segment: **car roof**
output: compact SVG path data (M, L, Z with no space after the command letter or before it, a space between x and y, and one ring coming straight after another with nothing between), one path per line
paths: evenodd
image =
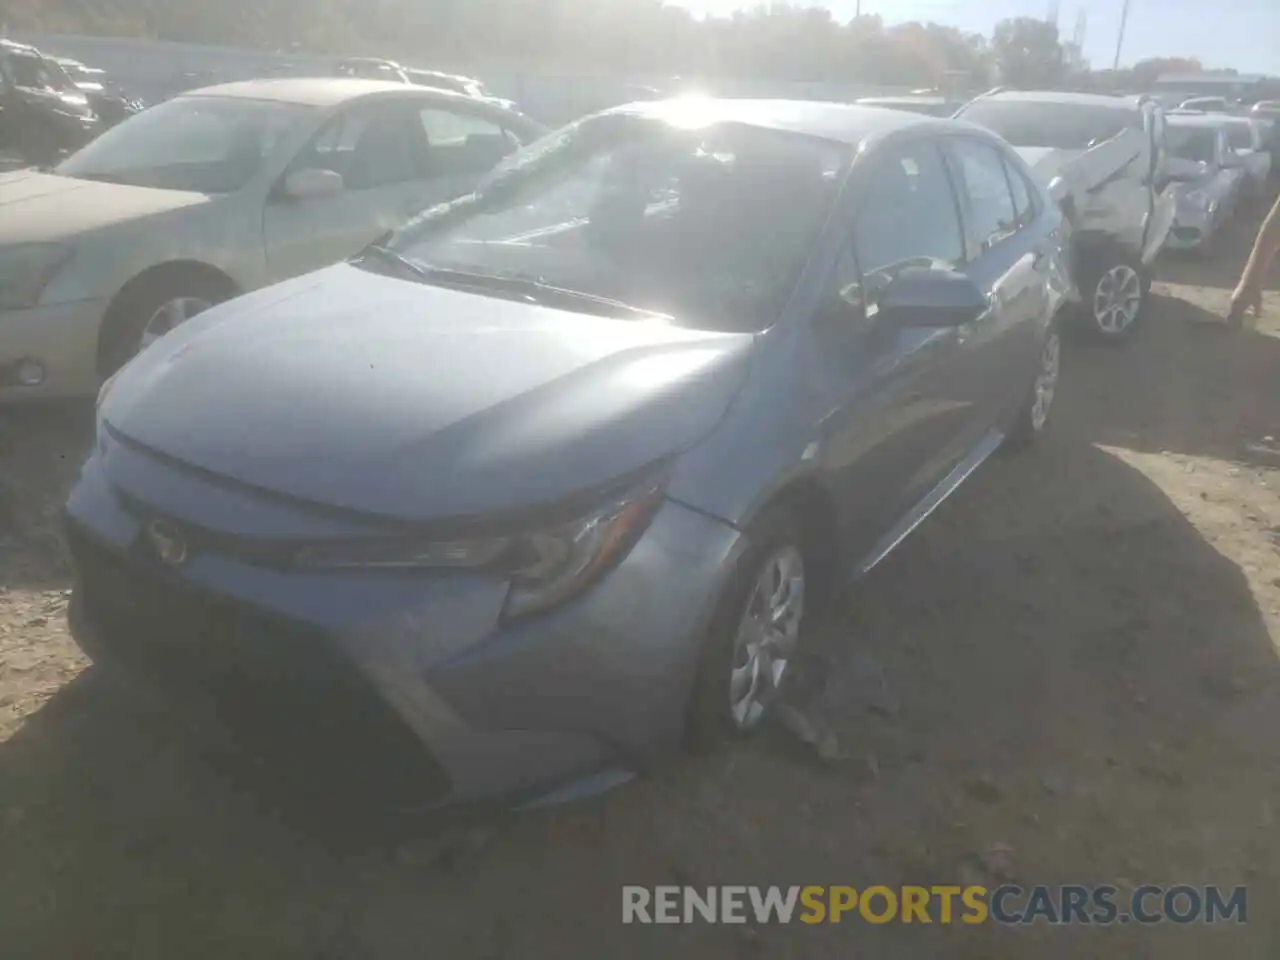
M870 138L913 127L945 129L970 128L970 125L882 107L819 101L726 99L689 97L650 101L641 101L611 109L605 113L625 113L656 118L677 124L735 123L816 137L855 146Z
M1001 91L978 98L985 100L995 100L1015 102L1076 104L1115 108L1136 109L1140 102L1139 98L1116 96L1101 94L1054 91Z
M333 106L353 99L376 94L421 94L424 90L434 93L430 88L412 87L399 82L343 77L323 77L305 78L285 77L232 82L201 88L184 93L183 96L214 96L275 101L323 107ZM439 91L442 96L448 95L448 91Z

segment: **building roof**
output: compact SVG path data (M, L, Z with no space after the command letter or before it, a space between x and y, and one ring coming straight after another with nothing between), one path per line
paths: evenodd
M1190 84L1194 85L1205 84L1221 84L1225 86L1244 85L1259 83L1269 79L1266 75L1260 74L1183 73L1161 74L1156 81L1157 84L1169 85Z

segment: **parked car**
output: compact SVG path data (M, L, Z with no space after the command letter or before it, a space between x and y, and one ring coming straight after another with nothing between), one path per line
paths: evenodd
M1167 242L1168 249L1197 251L1203 255L1211 254L1220 229L1230 218L1238 204L1244 178L1242 161L1229 146L1226 118L1216 115L1175 115L1168 118L1167 140L1169 155L1167 170L1178 200L1174 226Z
M63 154L88 142L99 130L99 121L85 96L55 62L41 54L36 48L0 39L0 152L13 152L28 164L37 165L53 163Z
M443 91L369 81L323 78L251 81L204 89L163 102L116 126L47 173L26 170L0 176L0 401L91 395L106 376L164 329L227 297L343 259L420 210L469 191L503 156L543 133L540 126L512 112Z
M127 95L109 78L104 70L87 66L81 62L68 58L54 58L56 62L85 96L104 129L112 126L142 109L142 102Z
M1272 158L1264 126L1260 121L1246 117L1222 116L1229 148L1241 161L1244 176L1241 189L1246 197L1256 196L1265 191L1271 170Z
M1174 218L1175 196L1162 190L1165 115L1152 98L1125 98L1091 94L1029 91L998 91L977 98L958 111L957 117L987 127L1012 144L1050 186L1050 192L1064 208L1073 225L1075 274L1086 307L1081 314L1090 331L1107 340L1119 340L1131 334L1142 317L1150 286L1151 267L1163 247Z
M494 96L481 81L471 78L437 71L414 68L405 68L405 72L410 82L420 85L442 89L491 102L512 110L519 109L514 101Z
M842 104L711 100L640 103L583 120L504 162L473 194L425 215L351 261L226 303L157 341L105 385L98 406L98 441L67 506L78 579L70 620L90 656L129 665L182 701L192 689L230 698L222 715L284 758L390 803L417 807L506 793L539 798L565 784L601 784L653 763L689 734L711 741L754 729L776 701L816 604L844 577L873 568L1001 444L1028 444L1045 429L1059 377L1058 311L1068 295L1065 218L1022 160L999 139L971 125Z
M1257 119L1264 120L1276 120L1280 119L1280 100L1266 100L1257 102L1250 108L1250 115Z
M1221 97L1207 96L1187 99L1182 101L1179 106L1180 109L1204 112L1223 113L1234 113L1240 106L1239 101L1228 99Z
M862 98L856 101L859 105L873 106L906 111L939 117L951 117L961 105L942 96L930 95L908 95L906 96L878 97Z
M379 58L357 58L345 58L338 61L335 67L335 76L363 79L377 80L407 84L412 83L404 68L396 62Z

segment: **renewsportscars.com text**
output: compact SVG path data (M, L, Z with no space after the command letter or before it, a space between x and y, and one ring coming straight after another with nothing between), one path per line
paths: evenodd
M874 924L1024 924L1085 925L1248 922L1247 888L1181 885L1161 886L1147 884L1125 892L1112 885L1015 886L987 887L950 885L892 887L876 885L860 889L848 886L721 886L717 887L627 886L622 887L622 921L627 924L755 923L760 924L834 924L846 921Z

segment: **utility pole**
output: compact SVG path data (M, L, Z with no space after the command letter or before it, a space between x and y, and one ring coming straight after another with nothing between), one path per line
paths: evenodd
M862 14L861 13L861 0L857 0L855 8L855 19L860 18Z
M1130 0L1123 0L1123 4L1115 57L1113 67L1113 71L1118 71L1120 66L1120 61L1130 5Z

